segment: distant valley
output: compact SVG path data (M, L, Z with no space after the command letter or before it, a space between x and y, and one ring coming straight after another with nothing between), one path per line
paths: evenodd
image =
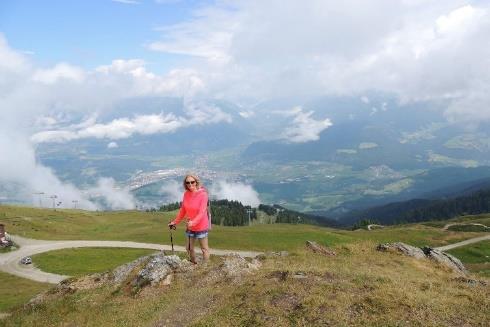
M93 184L101 177L113 177L121 188L126 187L130 189L141 207L155 206L171 200L166 198L161 188L170 181L180 182L181 176L187 171L197 171L208 186L219 181L237 182L251 185L258 193L263 204L277 204L294 210L325 215L332 218L338 218L350 211L421 197L441 189L490 177L490 137L483 126L471 128L449 123L434 110L428 110L423 104L402 106L388 96L372 95L369 105L358 98L321 98L299 101L286 99L245 107L222 101L210 101L231 119L216 124L200 125L174 133L145 135L136 135L131 138L117 140L110 145L107 139L84 139L61 143L42 143L37 146L37 157L41 163L51 168L63 180L83 189ZM126 101L102 118L107 120L130 116L137 108L147 114L170 112L178 115L185 114L182 100L174 98L150 98L143 101ZM311 113L302 117L313 122L329 119L333 125L318 133L318 137L302 142L288 140L286 136L295 131L289 115L308 113L310 109ZM0 189L0 197L11 198L23 193L14 186L3 185Z

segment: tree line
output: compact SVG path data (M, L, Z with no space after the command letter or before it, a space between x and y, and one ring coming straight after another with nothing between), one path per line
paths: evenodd
M400 215L400 221L415 222L430 220L444 220L463 215L472 215L490 212L490 189L478 191L468 196L464 196L451 199L433 200L427 205L423 207L410 210Z
M214 200L210 201L210 205L212 220L212 224L227 226L245 226L252 222L257 219L257 209L271 216L275 216L275 223L302 224L319 224L333 226L332 222L324 217L307 214L292 210L286 208L276 204L272 205L261 204L256 208L244 205L238 201L224 200ZM158 208L158 211L171 211L178 210L181 205L181 201L163 205ZM157 211L157 209L151 209L148 211Z
M359 221L353 226L362 228L366 221L384 224L397 224L435 220L444 220L464 215L472 215L486 213L490 213L490 189L480 190L468 195L453 198L428 200L429 199L413 199L405 202L393 203L378 207L371 208L357 214Z
M250 222L257 219L257 209L250 206L244 206L240 201L220 200L210 200L210 208L212 220L212 224L215 224L225 226L242 226L249 225L249 218ZM161 205L157 211L172 211L180 209L181 202L175 202L169 204Z

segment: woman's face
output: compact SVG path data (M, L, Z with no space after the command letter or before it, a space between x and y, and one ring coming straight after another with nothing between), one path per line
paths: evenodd
M188 190L193 192L197 190L197 184L196 180L192 177L187 177L185 181L186 185L186 186Z

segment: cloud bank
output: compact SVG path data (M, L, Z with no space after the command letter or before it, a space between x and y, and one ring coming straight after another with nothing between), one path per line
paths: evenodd
M240 183L233 183L224 181L220 181L213 184L212 185L209 190L212 199L226 199L231 200L238 201L245 205L249 205L253 207L257 207L261 203L258 194L251 185Z
M302 107L294 107L292 110L278 113L280 114L293 117L290 127L288 126L282 136L283 139L293 143L301 143L318 140L320 137L320 133L332 125L330 119L316 120L311 116L315 113L312 111L304 112Z
M418 1L414 0L348 1L317 0L309 1L253 1L221 2L198 10L190 20L161 28L162 38L149 44L150 50L194 56L199 63L200 71L210 93L234 98L249 97L264 99L284 96L345 95L361 95L366 91L372 90L397 94L400 102L432 101L447 103L445 115L452 121L490 120L490 64L490 43L486 41L490 31L490 4L480 1Z
M157 76L146 71L144 62L137 60L115 60L109 65L99 67L93 71L85 71L78 67L65 63L59 63L52 67L39 68L27 57L20 52L10 48L5 38L0 33L0 182L19 184L25 201L34 200L36 205L38 200L32 193L44 193L45 197L56 195L60 207L70 208L76 203L79 208L92 210L108 207L114 209L127 209L134 208L134 199L127 189L120 189L111 178L100 178L96 185L83 191L71 184L61 181L53 170L39 163L35 154L35 143L48 142L62 142L83 138L104 138L116 140L136 134L168 133L191 125L227 121L232 119L215 107L192 102L188 103L185 117L177 117L171 113L158 115L137 115L132 118L121 118L105 124L97 122L97 113L111 108L116 102L129 97L164 95L190 95L202 85L192 70L173 70L164 76ZM72 124L73 118L80 115L90 117L84 121ZM111 143L110 148L118 144Z

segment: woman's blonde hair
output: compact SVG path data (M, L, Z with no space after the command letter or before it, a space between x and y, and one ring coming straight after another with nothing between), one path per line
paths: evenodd
M201 183L199 178L196 174L190 173L184 176L183 182L184 190L188 190L188 188L186 184L186 181L188 177L192 177L196 182L196 189L199 189L201 187Z

